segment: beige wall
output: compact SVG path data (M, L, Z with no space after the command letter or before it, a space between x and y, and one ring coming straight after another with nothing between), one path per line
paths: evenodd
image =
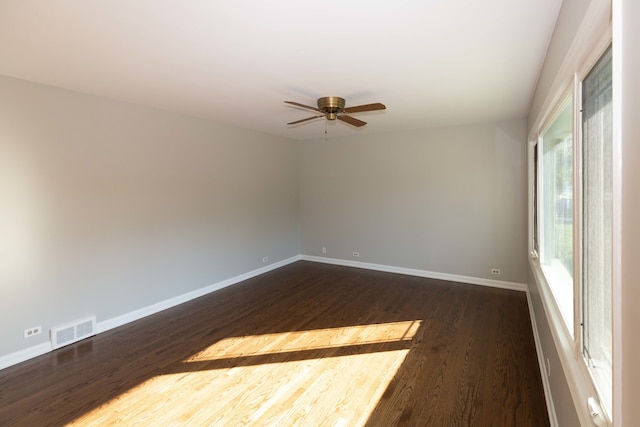
M48 328L94 314L100 322L264 266L261 258L267 255L272 262L299 255L298 188L298 146L294 141L219 125L205 121L12 79L0 77L0 315L0 356L48 341ZM41 325L46 333L26 340L22 335L25 328Z
M529 113L529 126L533 125L541 110L562 64L565 61L567 53L584 18L588 8L592 0L563 0L562 5L556 23L552 37L545 59L544 65L542 69ZM570 81L571 75L565 77Z
M301 250L304 255L321 256L459 275L523 283L527 281L526 251L526 124L522 119L501 123L393 133L389 134L321 139L300 143L300 184ZM501 268L501 276L490 275L492 267ZM360 251L360 258L353 258L352 251ZM323 246L327 248L327 254L320 253Z
M526 282L525 197L525 123L521 120L495 124L398 133L364 139L357 137L298 143L178 115L7 78L0 78L0 229L5 237L0 242L1 315L0 357L47 341L47 329L95 313L99 323L263 266L263 255L275 262L301 253L319 255L321 245L329 248L328 256L350 260L353 249L361 251L361 261L461 275L518 282ZM46 334L25 341L22 330L40 324ZM502 269L501 277L489 274L492 266Z

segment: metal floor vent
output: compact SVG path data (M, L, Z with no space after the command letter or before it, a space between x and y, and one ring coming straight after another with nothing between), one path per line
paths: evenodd
M88 337L95 335L96 323L96 319L95 316L90 318L84 319L62 326L51 328L50 333L50 338L53 350L76 342Z

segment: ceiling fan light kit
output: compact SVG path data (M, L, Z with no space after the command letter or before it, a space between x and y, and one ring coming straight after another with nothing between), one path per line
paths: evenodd
M375 103L345 108L345 99L337 96L329 96L327 97L322 97L317 100L317 108L291 101L283 101L287 104L311 110L321 114L288 123L286 125L292 125L301 123L312 120L317 118L324 117L328 120L339 120L357 127L366 126L366 122L347 115L353 113L387 109L385 105L380 103Z

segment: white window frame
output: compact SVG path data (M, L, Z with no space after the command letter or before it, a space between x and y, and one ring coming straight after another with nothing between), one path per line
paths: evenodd
M592 0L583 21L553 83L541 110L532 127L529 137L528 163L529 175L529 259L534 278L538 285L545 313L578 416L582 425L595 425L588 402L596 402L595 409L599 411L605 424L611 426L611 415L598 405L596 388L582 353L582 332L580 326L581 319L582 283L582 148L581 131L582 125L580 111L581 101L581 83L611 42L612 33L610 0ZM534 173L533 150L538 148L538 169L542 163L542 135L556 116L563 103L572 91L574 98L574 186L573 190L574 246L573 262L574 274L574 284L573 337L566 325L563 316L541 268L539 256L534 247L534 238L541 245L540 235L534 237L534 197L533 193ZM541 185L538 177L537 209L540 210L541 201L540 197ZM616 200L614 195L614 230L618 220L615 216L619 210L615 207ZM538 213L538 234L541 228L539 212ZM614 235L614 256L617 243ZM619 173L614 167L614 174Z

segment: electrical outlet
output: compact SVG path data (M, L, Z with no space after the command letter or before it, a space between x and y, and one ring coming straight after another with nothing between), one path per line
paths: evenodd
M360 257L360 253L355 251L353 253L353 257Z
M264 263L268 262L269 259L268 256L264 256L266 257L263 257L262 262Z
M546 371L548 378L550 375L550 362L548 358L546 358Z
M41 334L42 328L41 326L37 326L35 327L34 327L27 329L24 330L24 338L32 337L33 336Z
M322 247L322 253L325 254L326 254L327 250L326 247Z
M496 275L500 275L501 273L500 269L494 268L492 268L491 271L492 274Z

